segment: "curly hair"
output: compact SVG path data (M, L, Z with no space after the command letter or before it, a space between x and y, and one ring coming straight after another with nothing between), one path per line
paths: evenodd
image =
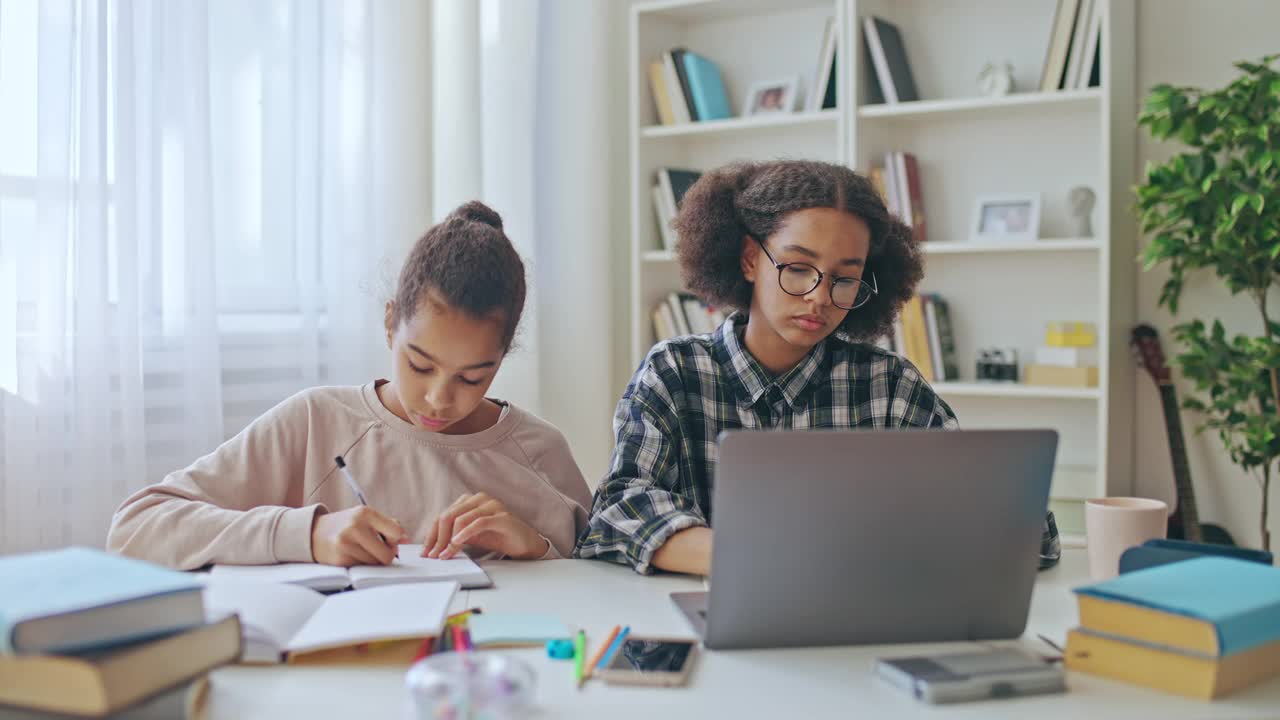
M400 273L394 300L393 322L397 325L412 318L429 291L436 291L447 305L478 319L487 318L496 311L501 313L504 325L502 340L504 352L510 351L523 309L526 295L525 269L522 260L503 230L503 223L498 213L479 201L470 201L455 209L445 220L429 229L414 245Z
M735 163L704 174L684 196L674 225L679 236L676 251L685 286L710 304L748 311L752 296L752 285L743 275L740 262L744 238L749 235L764 241L777 231L790 213L811 208L835 208L861 218L870 230L870 246L865 271L874 272L879 292L860 308L850 311L838 329L856 341L873 340L891 333L893 321L923 276L923 256L909 228L891 215L870 181L845 166L815 161L781 160L761 163L749 162Z

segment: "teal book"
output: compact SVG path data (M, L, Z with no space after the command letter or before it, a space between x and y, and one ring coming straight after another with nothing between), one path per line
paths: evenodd
M695 53L686 51L683 56L689 89L696 111L698 121L725 119L733 116L721 76L719 65Z
M1171 614L1185 616L1212 624L1217 631L1222 657L1280 640L1280 568L1249 561L1220 557L1203 557L1131 572L1106 581L1076 589L1077 594L1149 608Z
M202 585L192 575L167 569L153 564L87 548L73 548L0 557L0 654L71 653L106 647L177 632L204 624Z

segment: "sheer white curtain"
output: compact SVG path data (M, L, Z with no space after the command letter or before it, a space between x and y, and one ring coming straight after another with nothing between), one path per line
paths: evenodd
M436 0L434 59L434 206L438 218L466 199L481 198L503 213L506 230L527 264L531 292L515 352L505 362L491 392L544 416L563 430L580 465L593 485L605 468L611 446L611 414L620 391L610 381L613 312L609 284L612 253L625 245L625 238L610 237L611 167L611 143L626 125L625 109L614 106L611 89L625 71L613 65L609 43L614 25L625 22L625 4L583 0L481 0Z
M360 383L385 372L379 340L384 282L429 217L428 119L429 17L414 0L0 0L0 456L0 553L75 543L101 545L111 511L126 494L197 458L294 390L320 383Z

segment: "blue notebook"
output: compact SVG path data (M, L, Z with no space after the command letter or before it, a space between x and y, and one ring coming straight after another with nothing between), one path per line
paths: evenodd
M1075 589L1077 593L1199 619L1211 623L1217 628L1223 656L1280 640L1280 568L1232 558L1202 557L1136 571L1099 583Z
M696 116L699 121L722 119L733 117L724 87L718 65L704 57L692 52L684 51L683 58L690 92L696 111Z
M571 634L566 626L554 616L538 614L506 613L484 613L471 616L467 622L472 643L478 647L488 646L493 647L533 645L541 645L550 640L569 638Z
M99 648L179 631L204 623L202 585L191 575L141 561L86 548L73 548L0 557L0 653L67 653Z

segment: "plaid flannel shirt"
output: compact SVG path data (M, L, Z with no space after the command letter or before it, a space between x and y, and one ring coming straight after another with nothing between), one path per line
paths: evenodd
M711 483L718 454L717 436L726 429L799 429L932 427L954 429L960 427L950 407L938 397L909 361L874 346L854 343L840 332L817 344L795 367L774 379L741 344L746 317L735 313L712 335L688 336L657 344L637 371L618 404L614 421L616 442L610 470L596 490L588 528L579 539L574 555L629 564L639 573L650 573L653 554L676 532L691 527L711 525Z

